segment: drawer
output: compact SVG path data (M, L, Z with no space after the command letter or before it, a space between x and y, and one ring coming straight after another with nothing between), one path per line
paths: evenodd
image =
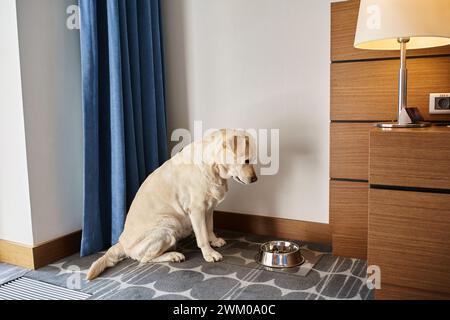
M332 240L333 254L337 256L343 256L363 259L367 259L367 240L368 218L368 183L337 181L330 181L330 223L332 230Z
M450 293L450 194L441 194L375 189L370 189L369 194L368 265L378 265L381 269L381 285L386 284L448 294Z
M385 130L375 129L370 132L370 183L380 185L438 189L450 189L450 129L437 127L426 129Z
M362 180L368 181L369 144L369 132L373 127L373 123L331 123L330 134L330 172L331 178L336 178Z
M331 68L331 120L365 120L376 121L397 120L398 90L398 80L399 60L382 60L380 61L341 63L332 63ZM450 120L450 115L429 115L429 92L448 92L450 85L450 57L432 57L428 58L412 59L408 60L408 105L418 107L426 120Z

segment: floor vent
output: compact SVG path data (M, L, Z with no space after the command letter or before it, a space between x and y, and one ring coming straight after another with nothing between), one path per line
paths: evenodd
M21 277L0 286L0 300L85 300L89 298L90 294L72 290L43 282L23 277Z

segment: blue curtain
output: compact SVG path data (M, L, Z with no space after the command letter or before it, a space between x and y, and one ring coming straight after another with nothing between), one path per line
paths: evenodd
M106 247L117 242L123 229L127 211L141 183L145 180L146 176L162 164L168 157L164 89L164 79L160 0L79 0L81 24L81 43L84 139L84 213L81 255L85 256L102 250Z

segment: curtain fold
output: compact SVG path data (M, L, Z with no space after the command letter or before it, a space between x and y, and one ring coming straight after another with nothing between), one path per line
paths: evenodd
M79 0L81 22L80 26L81 44L84 133L84 213L81 255L85 256L102 250L108 246L116 243L123 229L127 211L140 185L146 177L166 160L168 155L166 124L164 76L160 0Z

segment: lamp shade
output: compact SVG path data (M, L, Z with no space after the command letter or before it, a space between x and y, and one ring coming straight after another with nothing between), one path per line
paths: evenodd
M400 46L398 42L398 38L411 38L407 45L407 49L417 49L441 46L450 44L450 0L361 0L354 47L362 49L383 50L399 50Z

